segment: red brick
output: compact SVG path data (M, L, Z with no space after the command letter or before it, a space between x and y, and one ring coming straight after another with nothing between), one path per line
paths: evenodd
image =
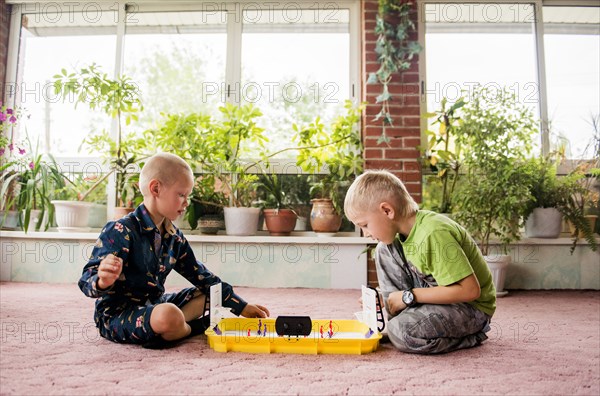
M409 193L415 198L415 195L421 196L421 185L419 182L418 184L412 183L405 183L405 185Z
M405 72L403 73L402 74L402 82L406 84L411 83L415 83L417 84L417 88L415 92L418 94L419 92L419 88L418 84L420 81L419 74L417 73L409 72Z
M399 127L397 128L390 128L388 131L388 135L391 137L413 137L420 136L420 129L415 127Z
M382 159L383 157L383 150L379 149L375 149L367 148L364 152L364 158L367 159Z
M398 159L401 157L402 153L402 149L388 148L383 150L385 159Z
M391 171L398 171L402 170L402 161L382 160L365 160L365 169L385 169Z
M400 172L399 177L404 183L417 182L421 182L422 178L422 174L419 172Z
M402 118L402 125L405 126L413 126L420 127L421 123L421 117L405 116L403 117Z
M366 62L364 69L367 73L377 72L380 68L380 64L376 62Z
M420 143L422 143L420 138L405 137L404 139L403 137L403 147L406 148L416 148L422 144Z
M363 9L366 11L370 10L373 11L373 9L376 13L378 10L379 4L378 0L363 0Z
M421 165L419 161L412 160L405 160L403 166L404 170L408 172L415 171L421 172Z

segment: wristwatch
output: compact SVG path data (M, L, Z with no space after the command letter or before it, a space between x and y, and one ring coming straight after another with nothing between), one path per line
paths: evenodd
M411 307L416 305L417 304L415 300L414 293L413 295L412 289L408 290L403 291L402 298L403 303L408 307Z

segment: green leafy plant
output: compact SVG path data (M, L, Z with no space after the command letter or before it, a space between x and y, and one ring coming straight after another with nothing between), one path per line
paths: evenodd
M364 104L356 107L348 100L345 105L346 114L337 117L327 130L318 117L310 124L300 128L295 124L293 128L296 132L296 138L300 146L296 163L306 172L312 173L311 195L318 198L331 198L335 208L340 215L343 211L343 200L346 190L357 175L362 172L364 160L362 154L362 144L359 126L361 118L361 113L364 108ZM320 174L324 169L326 174Z
M216 191L215 187L216 181L214 175L202 175L197 178L190 198L190 204L186 212L186 217L192 230L197 229L199 219L204 216L223 217L223 207L227 205L229 201L227 197L221 191Z
M464 98L462 97L446 109L447 99L443 98L441 102L441 109L434 112L425 114L424 117L429 118L436 118L431 126L439 125L438 131L427 130L428 142L427 149L425 153L425 163L436 173L442 184L441 201L439 208L435 208L442 213L451 213L452 209L452 198L459 179L463 159L461 145L454 135L455 131L459 124L460 118L458 112L465 104Z
M26 137L23 147L18 147L19 154L5 170L3 165L3 171L8 170L12 175L8 178L17 182L17 194L14 199L24 230L28 231L33 210L41 210L34 226L36 230L40 229L46 216L45 230L47 230L54 217L54 208L50 201L55 190L64 186L64 178L57 163L51 155L46 157L39 153L39 145L32 146L30 139Z
M229 205L236 207L250 206L254 197L254 184L259 177L249 171L257 162L249 163L244 157L252 146L259 148L264 152L264 144L269 140L263 135L264 130L257 125L256 119L262 115L259 109L250 104L237 106L228 103L219 109L222 115L222 120L216 124L207 139L210 146L221 147L211 157L210 161L206 161L205 167L222 185L221 191L229 197Z
M134 186L128 181L138 159L133 149L142 145L143 141L137 141L132 134L123 136L123 121L127 127L133 121L138 121L138 114L143 108L139 96L138 88L129 77L122 75L114 79L109 78L107 74L102 72L98 66L93 64L74 73L69 73L66 69L62 69L60 74L54 76L54 83L55 93L61 95L64 100L73 95L75 96L75 108L80 103L86 103L91 110L100 110L110 117L117 120L117 138L113 140L105 130L87 138L84 142L93 152L108 153L104 156L110 163L110 173L115 172L117 181L117 203L123 206L127 206L133 198Z
M488 255L490 251L490 240L493 236L501 242L503 251L506 252L508 244L520 238L519 228L529 200L529 179L521 167L532 149L533 137L537 132L537 123L531 109L519 103L515 95L506 89L496 91L479 87L473 91L469 100L462 109L462 123L455 130L458 141L464 147L466 175L465 179L454 199L457 210L453 213L457 220L465 226L474 238L478 240L483 254Z
M376 97L376 103L381 103L381 109L373 121L381 120L384 126L382 134L377 143L389 143L389 138L385 132L385 127L394 125L389 106L392 96L388 87L394 75L409 69L414 55L418 54L422 49L416 40L410 40L411 33L416 33L415 26L411 19L411 2L400 0L380 0L376 20L375 32L378 36L375 49L380 67L377 71L369 75L367 84L379 83L382 87L382 93Z
M283 183L284 176L279 176L274 173L268 173L264 172L259 178L257 182L257 187L265 191L265 198L263 206L264 208L275 209L291 209L291 202Z

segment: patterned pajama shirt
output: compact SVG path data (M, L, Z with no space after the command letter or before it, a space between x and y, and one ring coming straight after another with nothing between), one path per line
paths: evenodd
M156 336L150 326L150 317L155 305L163 303L172 303L181 308L193 298L202 295L208 296L211 284L222 283L222 296L223 306L231 308L234 314L239 315L247 304L243 299L234 293L232 287L218 278L201 263L197 261L189 244L181 232L166 219L165 232L162 236L142 203L135 211L119 220L107 223L101 232L78 284L83 293L90 298L97 298L94 319L101 335L114 342L143 344ZM110 253L123 259L122 273L116 282L107 290L99 290L97 286L99 264ZM165 293L164 283L171 270L175 270L195 286L176 293Z

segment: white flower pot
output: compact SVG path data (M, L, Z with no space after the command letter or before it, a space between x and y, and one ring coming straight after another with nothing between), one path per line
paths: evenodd
M496 289L496 296L499 297L505 296L508 292L504 290L504 285L506 277L507 268L511 261L511 256L507 255L496 255L492 256L483 256L489 268L492 275L493 282Z
M525 233L528 238L558 238L560 235L562 227L562 214L555 208L536 208L528 217L525 224Z
M88 227L95 228L101 228L105 226L107 222L107 205L104 205L92 203L89 211L88 222Z
M2 229L9 230L13 230L17 229L18 225L19 216L18 215L18 211L12 210L8 210L10 211L1 212L2 217L0 220L0 224Z
M256 235L258 226L258 221L260 213L260 208L234 207L225 207L224 210L226 234L231 235L243 236L250 235Z
M44 231L48 222L48 210L44 211L43 219L39 229L35 229L42 211L38 209L32 209L30 212L30 217L26 233L27 232L40 231ZM25 222L25 215L26 211L24 209L22 212L22 221ZM22 228L25 230L25 227Z
M90 209L93 203L77 201L59 201L55 200L50 202L55 206L55 215L58 228L59 231L84 231L89 230L88 223Z

